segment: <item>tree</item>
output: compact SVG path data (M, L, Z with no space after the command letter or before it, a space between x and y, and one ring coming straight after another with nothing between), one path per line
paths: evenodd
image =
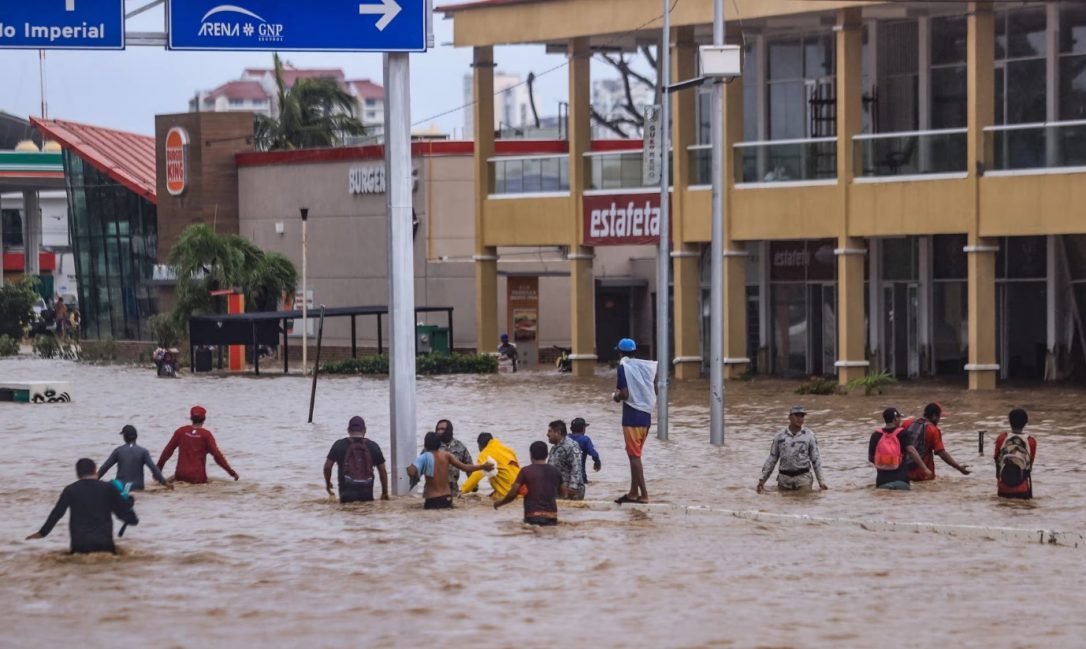
M5 335L17 341L23 337L24 330L34 319L33 307L41 299L36 289L37 279L33 277L25 277L18 281L3 284L0 288L0 335Z
M356 103L354 97L340 86L337 80L329 78L300 78L289 89L285 85L282 60L274 54L275 79L279 111L277 119L257 114L255 121L255 139L257 147L263 150L279 150L338 146L347 136L359 136L365 133L365 127L355 115Z
M292 263L283 255L273 252L265 252L248 240L238 235L219 235L207 224L194 224L185 229L170 252L169 262L177 277L176 303L171 317L176 325L186 330L189 317L199 314L221 312L223 301L210 295L211 291L233 288L242 290L249 311L263 311L276 310L281 294L293 295L297 284L297 273Z

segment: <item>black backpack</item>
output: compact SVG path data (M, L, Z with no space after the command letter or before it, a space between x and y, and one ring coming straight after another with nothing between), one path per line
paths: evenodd
M344 486L355 488L373 487L374 482L374 475L372 457L365 438L350 438L349 446L345 455L343 466L343 476Z
M905 431L904 437L903 450L906 443L914 447L922 459L924 455L926 442L926 429L929 422L924 417L919 417L912 422ZM914 465L915 463L910 456L906 454L905 458L908 465Z

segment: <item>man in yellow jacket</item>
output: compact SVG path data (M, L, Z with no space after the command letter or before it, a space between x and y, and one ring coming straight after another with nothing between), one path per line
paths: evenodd
M477 440L480 451L477 460L479 464L493 463L495 467L490 476L482 471L476 471L471 474L461 488L461 493L468 493L476 490L478 484L485 474L488 478L493 491L490 497L500 499L506 497L521 469L514 451L488 433L484 432L479 435Z

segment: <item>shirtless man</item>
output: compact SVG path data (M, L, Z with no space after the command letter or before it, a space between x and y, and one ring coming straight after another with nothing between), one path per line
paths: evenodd
M481 464L464 464L447 451L441 450L441 439L436 432L428 432L424 439L424 450L406 470L413 486L421 477L425 477L424 493L424 509L445 509L452 508L452 494L449 482L449 464L469 474L475 471L489 471L495 466L491 463Z

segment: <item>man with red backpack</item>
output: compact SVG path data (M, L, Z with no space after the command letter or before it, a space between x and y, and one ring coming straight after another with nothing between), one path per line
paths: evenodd
M323 468L327 491L330 496L336 496L331 481L331 473L333 465L338 465L339 499L341 503L373 501L374 473L375 467L380 478L382 500L388 500L388 478L383 453L377 443L365 437L367 428L364 419L358 415L350 419L347 430L349 436L338 440L332 445Z
M946 451L942 440L941 431L938 425L944 413L941 404L932 402L926 405L922 417L908 419L902 422L906 434L913 439L914 445L923 462L923 466L910 463L909 481L922 481L934 479L935 475L934 455L938 455L945 462L965 476L971 473L967 465L961 465ZM923 471L923 467L929 470L927 474Z
M997 482L997 493L999 497L1021 499L1033 499L1031 475L1032 467L1035 460L1037 443L1033 436L1023 436L1023 430L1028 421L1028 413L1024 409L1016 408L1009 413L1008 418L1011 429L1010 433L1002 433L996 440L994 454Z
M899 490L910 490L909 466L905 460L911 459L914 465L923 468L922 475L928 476L932 473L923 463L921 458L915 447L914 442L905 432L901 425L901 413L895 408L891 407L884 410L883 415L885 426L873 432L869 442L869 461L873 463L877 469L876 488Z

